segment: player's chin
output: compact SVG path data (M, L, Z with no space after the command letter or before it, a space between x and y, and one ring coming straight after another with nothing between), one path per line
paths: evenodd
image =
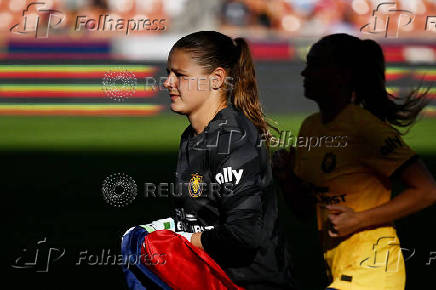
M307 99L315 101L317 100L317 97L315 95L311 94L311 92L307 90L305 90L304 93L304 95Z
M304 93L304 96L306 99L313 100L313 98L310 94Z
M187 114L186 110L183 105L179 104L175 102L172 102L170 105L170 107L171 111L172 111L178 114L185 115Z

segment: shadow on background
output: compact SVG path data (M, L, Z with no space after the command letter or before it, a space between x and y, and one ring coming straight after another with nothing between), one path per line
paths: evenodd
M68 288L101 289L121 289L125 288L121 267L111 265L115 259L107 257L120 254L121 235L131 226L170 216L170 202L168 198L144 198L144 182L172 182L176 159L176 153L146 153L103 154L80 152L51 153L45 152L2 152L0 156L4 170L1 181L6 218L4 233L7 233L3 243L9 251L2 253L2 260L7 261L10 275L15 289L22 289L26 286L38 289L64 289ZM105 202L101 190L103 180L109 175L117 172L126 173L134 179L138 187L138 195L132 204L123 208L115 208ZM45 239L46 243L40 244L38 261L35 266L28 269L15 269L11 267L19 256L23 257L21 262L32 260L35 255L37 242ZM66 250L64 256L54 262L60 252L53 249L51 259L47 263L49 247ZM36 272L44 270L49 262L48 272Z
M1 152L0 156L3 170L0 187L3 194L3 204L5 215L3 247L11 250L2 252L2 260L7 262L9 276L15 288L31 287L38 289L102 289L126 289L120 265L113 265L116 256L120 254L120 237L130 226L147 223L153 220L171 215L171 198L144 198L144 182L173 182L173 174L176 163L176 152L139 152L117 153L71 152L56 153L48 152ZM435 245L436 237L434 230L436 226L435 212L434 207L397 222L402 248L415 249L415 254L406 261L408 289L427 289L434 280L435 259L431 265L426 265L431 251L436 251ZM285 226L295 266L295 276L303 289L322 289L326 281L322 273L323 267L315 230L314 220L304 224L297 221L281 202L282 224ZM102 182L109 175L116 172L124 172L135 180L138 187L138 195L133 203L123 208L115 208L105 202L101 192ZM17 269L12 267L34 259L37 247L39 251L38 261L35 265L26 269ZM423 156L431 172L436 172L436 156ZM65 254L59 258L64 248ZM45 239L44 243L36 243Z

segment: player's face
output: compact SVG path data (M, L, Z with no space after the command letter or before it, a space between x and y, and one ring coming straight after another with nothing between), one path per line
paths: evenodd
M307 56L307 61L305 69L301 73L304 79L304 93L307 98L318 102L321 101L326 101L337 94L342 82L339 70L332 59L328 45L324 44L321 45L317 43L310 50Z
M210 94L209 83L209 75L203 72L203 68L192 59L191 53L181 49L175 49L170 53L167 66L168 77L163 86L168 89L171 101L170 107L172 111L185 115L189 115L199 109L203 105Z

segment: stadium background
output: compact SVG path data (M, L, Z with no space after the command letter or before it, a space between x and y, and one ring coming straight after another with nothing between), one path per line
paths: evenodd
M8 276L16 289L31 287L45 289L93 288L125 289L120 266L96 265L83 261L77 266L82 250L98 256L109 249L111 254L119 254L120 236L128 227L170 215L170 198L144 198L145 182L172 182L180 133L187 125L186 118L171 113L168 109L169 99L165 91L148 87L146 77L165 77L165 61L171 45L181 36L197 30L217 30L233 36L243 36L248 39L256 62L256 71L263 105L268 116L277 121L281 130L289 130L296 136L302 119L315 110L314 104L304 99L300 75L308 48L319 37L328 33L345 32L380 41L386 55L388 86L392 93L403 93L421 83L423 87L432 85L436 79L436 60L435 25L429 22L427 16L436 16L436 0L396 1L397 8L411 11L415 18L411 24L399 23L398 35L361 32L359 28L375 19L370 15L378 4L389 1L363 0L324 1L320 0L223 1L213 0L117 0L43 1L23 12L32 1L1 0L0 8L0 145L2 204L5 215L3 225L2 260L6 262ZM426 289L434 281L435 263L427 265L431 251L436 251L436 215L434 207L396 222L405 256L413 255L407 262L407 289ZM282 223L286 229L295 264L295 274L302 289L322 289L325 283L313 221L301 223L281 204ZM421 155L432 173L436 172L435 104L433 100L422 118L404 138ZM91 25L78 31L74 29L77 16L97 19L106 14L115 19L164 19L165 30L124 31L101 31ZM135 180L138 187L138 196L132 204L122 208L115 208L105 202L101 193L102 181L116 171L127 174ZM130 91L128 97L114 98L103 84L105 78L123 74L137 79L136 90ZM55 9L66 17L60 24L49 28L48 35L32 26L38 14L41 24L49 15L38 9ZM42 240L37 268L15 269L18 257L29 260L34 256L37 242ZM44 256L50 247L65 250L65 255L57 261L50 261L48 273L37 272L46 264ZM435 88L430 88L429 97L436 98Z

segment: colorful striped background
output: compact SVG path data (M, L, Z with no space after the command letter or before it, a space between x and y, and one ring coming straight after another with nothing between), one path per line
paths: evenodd
M116 65L111 63L127 63L127 61L118 59L113 53L111 40L82 38L76 39L41 39L18 38L5 41L5 53L0 54L0 115L38 115L117 116L146 116L160 112L164 108L156 98L157 91L144 85L144 78L156 76L158 65L164 65L164 60L155 65L126 64ZM419 45L382 44L388 65L386 72L389 90L395 94L411 88L422 82L422 90L436 82L436 66L428 64L409 64L407 57L413 47L423 47L436 53L435 44ZM295 44L285 40L275 42L251 42L250 47L255 60L272 61L302 61L310 45ZM136 90L126 98L112 100L103 87L102 82L106 72L120 72L126 70L134 75L137 80ZM431 88L427 96L436 100L436 88ZM275 80L266 79L258 81L270 82Z
M428 67L416 67L412 68L402 67L387 67L386 72L386 77L387 81L392 81L407 77L410 77L416 80L432 82L436 81L436 68L434 67L426 68Z
M156 92L151 87L147 87L140 82L145 78L154 76L157 67L146 65L125 65L121 66L115 65L62 65L58 64L44 65L9 64L0 66L0 115L36 115L40 116L47 115L88 116L148 116L162 111L162 106L150 104L147 100L155 96ZM116 73L128 70L137 80L136 87L132 94L123 99L113 100L105 93L102 82L106 72Z
M122 71L124 67L116 67L112 68L107 65L4 65L0 67L0 79L4 78L8 79L13 78L84 78L97 78L102 79L109 69L116 72L118 71ZM155 73L155 68L151 66L129 65L128 67L128 71L134 73L137 79L151 76Z
M146 116L153 115L160 111L161 106L157 105L130 104L40 104L36 103L32 104L31 103L25 104L0 104L0 115L16 115L51 116Z
M92 59L110 59L113 57L112 52L112 45L111 41L88 38L79 39L59 38L40 38L36 39L28 38L15 38L8 40L6 48L7 52L0 55L0 59L19 59L28 59L32 60L37 59L41 59L54 60L52 59L64 60L79 59L77 60Z
M114 65L110 64L116 57L113 53L111 39L96 39L85 37L76 39L59 37L42 39L22 38L17 37L5 41L5 52L0 55L0 115L26 115L49 116L53 115L68 116L147 116L159 113L163 107L152 101L156 94L151 88L144 85L144 78L153 77L156 72L156 66L132 64ZM103 79L109 71L111 77L125 71L136 78L136 88L117 99L112 97L103 86ZM112 79L114 85L112 89L123 89L121 81Z

